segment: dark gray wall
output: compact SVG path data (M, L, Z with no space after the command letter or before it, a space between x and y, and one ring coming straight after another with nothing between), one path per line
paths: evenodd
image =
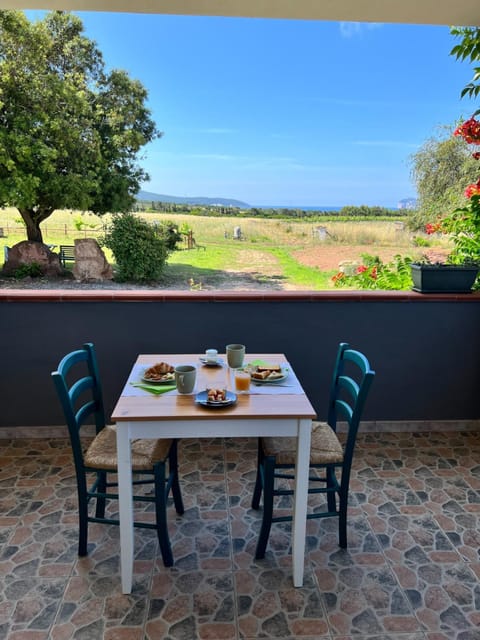
M2 404L0 426L36 426L62 424L63 420L49 375L63 355L87 341L95 342L103 380L107 412L111 412L135 358L140 353L203 352L208 346L222 350L228 342L243 342L250 352L284 352L294 367L319 416L325 416L330 374L338 342L345 341L367 354L377 375L364 416L366 420L445 420L478 419L480 414L480 299L434 301L422 296L404 300L331 298L282 300L277 296L270 300L224 301L190 299L173 301L1 301L0 306L1 366L0 385Z

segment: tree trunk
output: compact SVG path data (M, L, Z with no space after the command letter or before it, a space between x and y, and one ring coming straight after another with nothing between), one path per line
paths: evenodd
M27 238L29 241L33 241L43 243L43 236L40 227L34 223L32 224L27 224L26 227L27 234Z
M18 209L26 226L27 239L31 241L43 243L43 236L40 227L40 223L51 215L54 209L50 208L25 209L19 207Z

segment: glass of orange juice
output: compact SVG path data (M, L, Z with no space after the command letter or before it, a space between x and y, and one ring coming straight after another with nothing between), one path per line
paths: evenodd
M250 372L243 369L234 369L234 380L235 390L239 393L248 393L250 386L251 377Z

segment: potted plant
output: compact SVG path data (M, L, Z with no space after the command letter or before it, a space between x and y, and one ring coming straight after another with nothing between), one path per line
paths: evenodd
M416 262L411 264L411 272L413 283L413 290L422 293L470 293L477 277L479 269L474 265L458 265L443 263Z
M413 282L413 290L425 293L466 293L471 292L472 288L480 288L480 284L478 275L480 266L480 179L475 183L468 185L464 193L467 200L465 205L456 209L436 222L426 225L426 233L441 232L451 234L454 246L445 263L415 262L411 263L411 270ZM469 144L480 145L480 122L473 116L455 129L454 135L460 136ZM480 160L480 151L471 154L476 160Z

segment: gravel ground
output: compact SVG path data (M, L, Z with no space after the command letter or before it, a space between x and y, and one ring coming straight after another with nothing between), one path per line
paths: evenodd
M29 277L21 279L0 277L0 289L71 289L148 290L178 290L182 291L201 290L216 290L214 289L249 291L260 291L289 289L293 288L282 285L281 277L276 276L266 277L262 274L258 273L230 272L223 272L221 276L217 271L215 276L202 278L201 280L196 280L181 278L164 278L158 282L149 284L124 283L112 281L78 282L70 278L33 278Z

